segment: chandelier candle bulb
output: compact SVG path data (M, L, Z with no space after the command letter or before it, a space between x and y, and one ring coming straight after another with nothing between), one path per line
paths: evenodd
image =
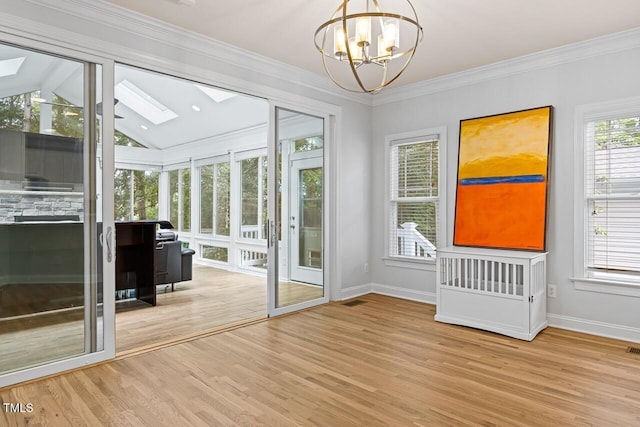
M334 28L334 53L336 58L341 59L345 58L347 56L346 47L346 36L344 30L342 26L339 25Z
M355 38L351 38L349 44L352 62L353 61L357 63L361 62L363 59L363 49L356 40Z
M381 34L379 35L378 36L378 58L380 58L391 55L390 54L389 47L389 41Z
M371 38L371 21L369 17L361 17L356 19L356 39L359 46L366 46L370 44Z
M399 23L397 19L394 18L384 19L384 30L383 28L384 39L387 43L387 48L399 48L400 30Z

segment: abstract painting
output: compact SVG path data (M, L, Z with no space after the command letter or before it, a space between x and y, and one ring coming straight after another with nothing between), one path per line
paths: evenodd
M553 106L538 108L460 121L458 173L453 245L539 251L545 251L547 196Z

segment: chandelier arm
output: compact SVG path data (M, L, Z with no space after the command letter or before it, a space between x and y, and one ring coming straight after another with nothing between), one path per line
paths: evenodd
M363 91L359 90L354 90L345 86L338 81L332 74L327 66L326 62L326 58L323 56L322 58L325 71L329 77L333 82L335 84L342 89L349 92L354 93L360 93Z
M408 66L412 59L418 46L420 34L416 34L416 43L414 48L411 52L409 57L404 64L398 73L390 80L382 87L385 87L392 83L398 78L400 77L400 76Z
M360 87L363 91L368 92L368 91L361 80L358 74L356 69L356 65L354 65L353 57L351 51L350 44L347 37L347 22L348 18L347 11L347 4L348 0L344 0L342 6L342 20L343 28L346 40L346 49L349 66L356 81ZM363 61L364 59L364 51L363 53Z
M377 87L372 90L372 93L375 93L379 91L385 87L386 86L385 82L387 77L387 73L388 69L387 64L386 62L383 66L383 73L381 82Z

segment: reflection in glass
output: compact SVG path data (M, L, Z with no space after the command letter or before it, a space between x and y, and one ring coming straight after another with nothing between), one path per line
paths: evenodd
M90 186L85 181L85 154L92 156L91 164L98 165L100 153L97 146L101 133L100 116L89 116L84 104L87 96L84 89L85 73L94 72L99 83L102 70L75 61L9 46L0 45L0 58L24 58L14 74L3 81L3 96L0 101L0 344L0 373L10 372L98 350L104 347L102 332L102 281L95 278L102 273L100 261L102 256L96 243L99 230L97 210L101 209L101 188ZM85 141L84 128L88 120L97 133ZM62 73L52 81L46 73L54 69ZM85 246L85 233L95 233L88 240L92 246ZM99 172L89 170L100 184Z
M322 298L324 294L323 260L324 256L323 245L323 202L324 194L323 183L324 119L287 110L277 109L277 133L279 147L277 171L278 195L277 208L278 228L280 240L279 251L279 282L276 287L276 307L282 307Z
M322 268L322 198L323 194L322 187L322 168L304 169L299 171L299 195L300 201L298 214L300 219L299 248L299 254L298 261L300 266L319 269Z

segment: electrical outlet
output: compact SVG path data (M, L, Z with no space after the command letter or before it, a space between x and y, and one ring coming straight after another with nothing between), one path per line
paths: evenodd
M552 298L556 298L557 294L557 286L554 284L548 284L547 293L548 297Z
M369 270L369 267L368 263L364 263L364 265L363 269L366 274Z

